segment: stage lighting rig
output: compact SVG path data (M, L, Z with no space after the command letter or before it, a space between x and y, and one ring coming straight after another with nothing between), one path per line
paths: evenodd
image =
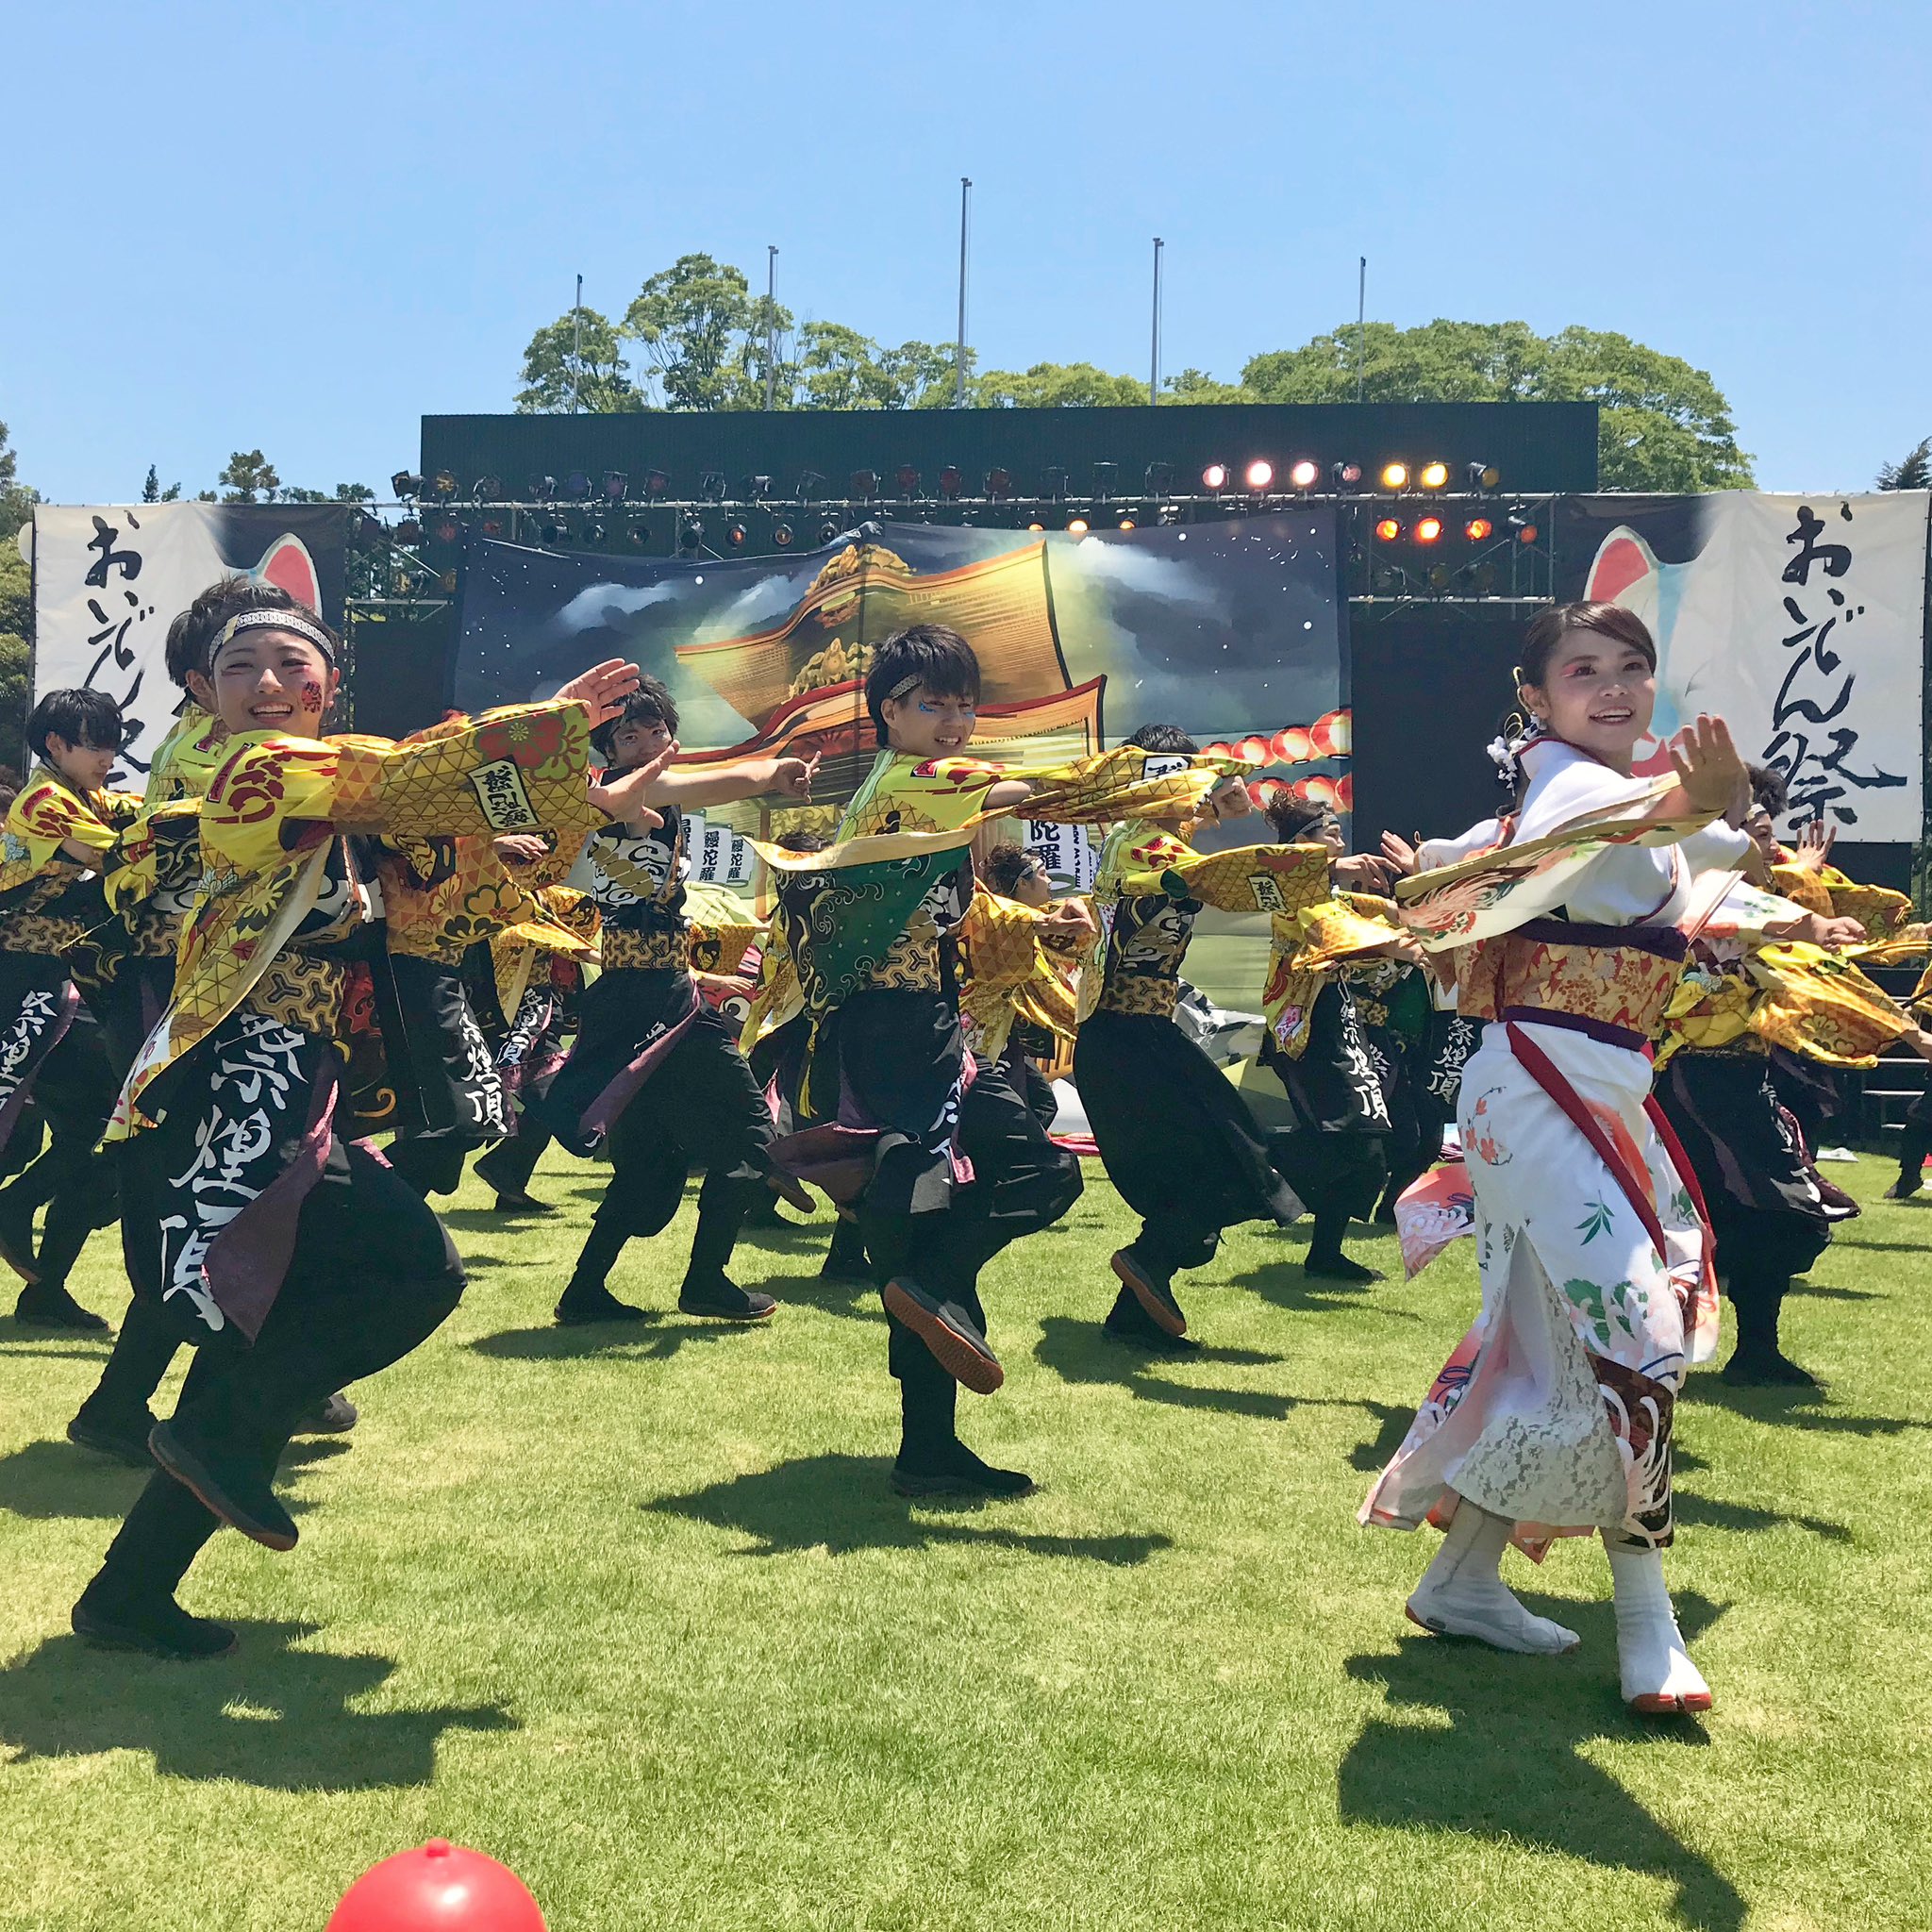
M901 499L908 500L915 498L919 493L922 477L918 469L909 464L901 464L895 471L894 481Z
M1257 458L1247 463L1243 475L1243 481L1248 491L1253 494L1262 494L1268 491L1274 481L1274 473L1273 464L1265 459Z
M1363 469L1359 463L1348 460L1339 460L1330 466L1331 482L1338 491L1354 491L1359 488L1363 479Z
M1402 533L1402 524L1394 518L1383 518L1375 524L1374 532L1376 539L1383 542L1392 542L1399 539Z
M1467 540L1474 542L1487 541L1492 535L1494 526L1490 518L1476 517L1467 522L1464 527L1464 534Z
M781 550L788 549L793 545L795 539L793 526L789 521L781 518L774 523L772 531L772 541L774 547Z
M488 475L475 479L470 498L476 503L500 503L505 501L504 486L500 477L493 475Z
M1441 519L1434 516L1424 516L1418 521L1413 532L1416 542L1426 544L1432 544L1439 541L1442 534L1443 526Z
M1077 537L1083 537L1089 533L1090 525L1085 517L1075 515L1068 520L1066 526L1068 534Z
M554 547L562 544L569 537L569 526L560 517L553 517L541 526L541 534L543 543Z
M679 520L677 536L679 551L693 557L702 547L705 532L703 521L695 512L686 511Z
M1289 481L1296 491L1306 492L1312 490L1319 480L1321 473L1319 465L1310 458L1302 458L1292 464L1289 473Z
M726 523L724 536L727 546L734 549L743 549L747 540L746 526L741 519L734 517Z
M818 533L818 542L821 547L830 544L841 533L841 526L836 520L828 517L822 520Z
M1488 491L1495 490L1500 484L1501 473L1495 466L1479 461L1472 461L1467 465L1466 475L1469 487L1476 491Z
M653 469L645 473L643 484L645 497L649 500L659 500L670 494L671 479L668 474L660 470Z
M1117 528L1124 532L1130 532L1138 527L1138 520L1129 513L1120 517L1117 524Z
M461 534L461 526L454 516L443 516L434 525L434 536L439 542L448 544L458 541Z
M1064 499L1067 492L1067 470L1062 466L1045 466L1041 472L1041 492L1044 497L1053 502Z
M445 469L434 473L429 481L428 493L438 501L447 502L458 494L458 484L455 474Z
M627 540L632 549L642 550L647 547L650 540L650 529L648 522L641 517L631 521L627 534Z
M604 544L608 533L606 525L600 520L593 519L586 525L584 534L584 542L591 547L600 547Z
M869 469L852 471L848 482L848 499L863 503L871 502L878 492L878 474Z
M698 492L700 500L722 505L726 500L727 483L724 473L716 471L706 471L701 474Z
M486 518L478 525L480 534L485 538L497 539L503 537L504 527L502 521L496 518Z
M555 499L557 492L556 479L548 475L531 478L527 487L529 502L547 505Z
M1093 496L1096 503L1106 503L1113 498L1118 466L1114 461L1097 460L1092 464L1093 477Z
M392 540L400 546L407 548L421 544L424 536L423 525L415 516L405 517L395 527Z
M1201 485L1208 493L1218 496L1227 486L1229 475L1228 466L1224 462L1213 461L1205 466L1201 474Z
M1010 495L1012 487L1010 473L1003 467L992 467L986 474L984 487L985 493L989 499L996 502Z
M802 505L818 493L819 488L826 480L821 473L806 470L801 473L797 480L793 500Z
M591 492L591 479L587 472L574 469L563 480L562 492L567 500L580 502L587 500Z
M1146 466L1143 478L1143 487L1146 494L1158 501L1163 499L1170 493L1172 486L1173 465L1166 461L1154 461Z
M398 500L408 501L416 499L424 492L424 479L420 475L404 470L393 474L391 480L393 493Z
M1026 527L1029 533L1036 534L1043 534L1045 526L1042 522L1036 519L1029 522Z
M741 501L751 503L761 503L772 495L773 477L768 475L755 474L746 475L741 482Z
M1385 464L1380 473L1380 480L1383 490L1399 492L1407 489L1409 483L1409 468L1405 462L1391 461Z
M1418 474L1417 480L1421 488L1431 491L1441 490L1446 486L1449 478L1449 468L1446 462L1437 459L1424 464Z
M628 492L628 479L626 474L617 470L608 470L603 474L601 484L601 495L606 503L614 506L623 504Z

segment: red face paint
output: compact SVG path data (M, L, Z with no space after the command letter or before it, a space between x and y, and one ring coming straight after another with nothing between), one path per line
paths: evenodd
M325 708L325 697L321 683L311 680L304 683L301 692L301 699L304 708L319 715Z

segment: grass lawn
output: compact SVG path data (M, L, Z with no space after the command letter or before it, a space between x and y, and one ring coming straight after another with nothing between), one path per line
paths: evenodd
M1619 1704L1607 1566L1593 1543L1561 1544L1540 1573L1507 1558L1530 1603L1585 1633L1571 1657L1522 1659L1423 1636L1400 1613L1434 1540L1360 1530L1351 1513L1474 1303L1471 1245L1407 1287L1390 1240L1358 1246L1392 1278L1362 1291L1307 1282L1295 1238L1242 1230L1182 1290L1203 1354L1153 1366L1098 1334L1127 1217L1095 1168L1069 1224L1002 1257L983 1284L1009 1383L990 1402L962 1396L962 1434L1043 1485L1016 1505L915 1507L887 1490L897 1413L874 1298L816 1280L824 1226L754 1237L737 1272L787 1304L765 1330L730 1331L669 1313L691 1208L659 1244L634 1244L614 1286L668 1312L641 1330L556 1330L549 1313L601 1174L553 1156L537 1183L570 1217L506 1227L469 1186L450 1218L474 1273L465 1306L420 1353L365 1387L353 1442L299 1443L286 1475L304 1541L284 1557L225 1533L189 1577L184 1602L241 1624L237 1656L194 1667L89 1653L67 1631L67 1612L140 1481L60 1437L104 1351L0 1327L0 1924L64 1932L318 1932L348 1881L377 1857L440 1834L503 1857L534 1888L555 1932L648 1927L1172 1927L1899 1928L1927 1924L1932 1701L1924 1634L1932 1550L1932 1297L1926 1293L1932 1208L1879 1205L1880 1163L1834 1170L1866 1201L1787 1316L1793 1352L1831 1379L1826 1400L1732 1392L1702 1372L1679 1412L1680 1541L1667 1561L1694 1651L1719 1699L1708 1724L1646 1727ZM75 1287L103 1312L124 1301L112 1237L97 1237Z

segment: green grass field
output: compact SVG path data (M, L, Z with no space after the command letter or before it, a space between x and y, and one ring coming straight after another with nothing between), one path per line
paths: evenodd
M450 1218L474 1272L468 1301L427 1347L357 1393L364 1418L350 1442L298 1443L286 1474L304 1541L282 1557L225 1533L184 1586L187 1606L240 1624L238 1655L194 1667L87 1652L66 1616L140 1479L60 1438L103 1350L0 1326L0 1924L61 1932L318 1932L348 1881L377 1857L440 1834L491 1852L525 1875L557 1932L647 1927L1167 1927L1906 1928L1931 1918L1932 1713L1924 1629L1932 1545L1930 1207L1878 1205L1888 1169L1836 1169L1866 1201L1787 1317L1794 1353L1832 1380L1827 1400L1736 1393L1700 1373L1681 1411L1677 1603L1719 1705L1707 1725L1645 1726L1620 1707L1604 1558L1581 1541L1509 1574L1530 1601L1585 1633L1571 1657L1522 1659L1422 1636L1399 1613L1433 1541L1358 1529L1351 1512L1474 1303L1470 1246L1406 1287L1390 1240L1359 1247L1393 1278L1359 1291L1307 1281L1293 1237L1243 1230L1184 1290L1202 1356L1151 1366L1097 1333L1126 1215L1094 1168L1070 1224L1003 1256L983 1284L1008 1387L990 1402L962 1396L962 1434L1041 1481L1035 1498L988 1507L910 1506L886 1487L897 1414L874 1298L816 1281L824 1226L755 1237L737 1272L787 1304L767 1329L730 1331L669 1313L691 1208L660 1244L634 1244L614 1286L668 1312L641 1330L557 1331L549 1312L601 1174L553 1158L537 1183L570 1219L506 1226L469 1188ZM124 1300L112 1237L96 1237L75 1290L104 1312Z

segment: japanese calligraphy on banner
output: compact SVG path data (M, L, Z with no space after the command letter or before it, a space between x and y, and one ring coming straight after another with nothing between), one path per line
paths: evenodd
M1617 601L1642 615L1659 646L1657 735L1663 739L1701 710L1725 716L1745 756L1785 773L1791 791L1788 824L1823 816L1860 841L1916 841L1923 824L1923 696L1928 492L1807 496L1735 491L1694 497L1575 497L1557 500L1558 594ZM1668 769L1658 747L1640 747L1640 770Z
M749 885L757 874L758 858L750 838L722 824L710 824L703 814L687 814L687 851L690 879L699 885L740 887Z
M34 512L32 553L36 637L32 678L35 699L56 689L89 687L108 691L122 705L130 734L118 771L123 781L139 783L181 696L165 673L164 647L168 625L196 594L225 574L243 573L275 582L340 625L349 508L343 506L220 505L196 502L91 508L39 506Z
M1056 890L1083 892L1091 889L1097 874L1099 849L1090 827L1036 821L1024 821L1024 847L1041 861ZM1149 758L1146 769L1151 776L1157 760Z

